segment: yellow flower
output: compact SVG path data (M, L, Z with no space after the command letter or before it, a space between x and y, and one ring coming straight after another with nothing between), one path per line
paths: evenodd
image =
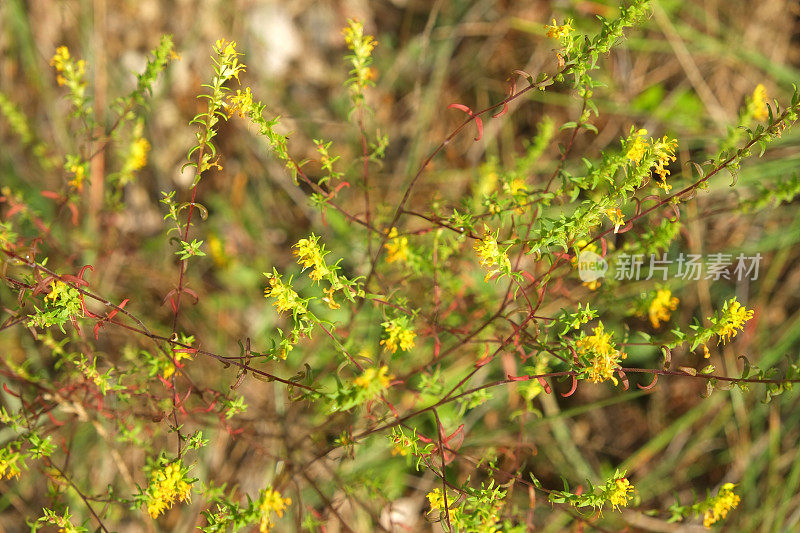
M767 101L768 97L766 89L764 85L759 83L755 88L752 95L752 115L755 120L762 121L767 120L769 116L769 112L767 106Z
M607 497L609 502L616 511L620 507L626 507L628 502L633 497L629 493L633 492L634 488L627 478L619 478L614 481L614 485L611 491L608 492Z
M19 478L20 474L20 470L18 463L21 457L20 453L11 449L10 447L0 448L0 481L4 478L8 479L15 478Z
M432 510L438 510L444 508L444 497L442 493L441 489L437 488L430 492L426 496Z
M326 264L324 258L324 251L318 244L319 237L312 234L309 238L299 240L293 247L293 253L297 258L297 262L305 269L310 267L312 270L309 276L313 281L318 281L332 273Z
M478 254L481 265L488 270L488 271L483 281L488 281L497 274L509 273L511 269L510 261L507 255L506 251L500 249L495 235L491 234L485 229L484 237L475 243L474 248Z
M388 367L384 365L378 369L371 367L366 369L363 374L354 380L354 384L359 387L364 389L368 389L376 383L381 390L389 386L390 381L394 376L387 374L388 370Z
M571 20L567 20L564 25L558 25L555 19L553 19L552 24L545 27L547 37L552 39L561 40L570 35L574 31L571 25Z
M606 210L606 214L614 225L614 228L615 234L621 226L625 224L624 216L622 212L619 208L614 208Z
M304 315L307 311L305 303L293 289L283 283L279 274L266 274L268 278L270 286L265 289L265 297L270 297L275 298L274 304L280 313L289 312L293 314Z
M649 142L645 137L648 133L646 129L639 129L632 140L625 157L629 160L635 163L639 163L645 154L649 147Z
M387 262L389 263L397 261L406 261L408 258L408 238L404 236L399 238L397 228L393 227L388 235L389 241L384 246L387 251Z
M725 302L722 315L716 329L719 339L718 343L726 343L737 334L739 330L743 329L745 323L754 317L754 311L748 310L744 307L734 298Z
M384 331L387 337L381 340L380 344L385 346L388 351L395 353L399 347L403 351L407 351L415 346L414 338L416 337L416 333L412 330L399 323L397 320L391 320L383 323Z
M283 516L284 511L293 501L289 498L283 498L279 491L269 487L261 492L261 496L259 506L261 513L261 517L259 529L259 533L268 533L271 529L273 525L271 518L271 513L275 513L279 518Z
M332 287L324 291L326 295L321 299L327 303L329 308L332 310L340 309L341 306L334 299L335 289Z
M151 147L149 142L143 138L136 138L131 146L129 156L131 169L135 171L145 167L147 160L147 155Z
M676 160L674 152L677 147L677 140L664 136L663 138L654 142L652 148L656 159L653 170L660 178L657 185L666 192L671 191L671 186L667 184L666 179L670 172L666 167L672 162Z
M179 460L155 470L151 474L148 488L146 492L147 498L146 506L148 512L152 518L156 518L162 513L172 507L176 500L183 502L190 500L191 492L191 486L187 480L186 476L188 469L183 467L181 461Z
M733 483L726 483L721 488L718 494L706 502L711 506L705 512L703 522L704 527L709 528L718 521L725 518L729 510L736 508L740 501L740 497L732 492L735 486Z
M247 117L253 110L253 96L250 87L248 87L243 91L237 89L236 94L228 97L229 111L229 115L233 115L233 112L237 112L240 117Z
M589 369L589 380L596 384L610 379L615 385L619 382L613 377L613 373L621 360L626 358L626 354L617 350L613 345L611 338L611 333L605 333L602 321L594 330L594 335L583 337L576 342L576 348L579 354L588 356L591 366Z
M660 289L649 305L648 313L651 324L655 328L659 328L662 322L668 322L671 316L671 311L674 311L679 303L679 299L672 296L671 291L666 289Z
M519 194L524 193L528 191L528 187L525 181L519 178L516 178L509 183L504 184L504 188L509 195L515 196Z

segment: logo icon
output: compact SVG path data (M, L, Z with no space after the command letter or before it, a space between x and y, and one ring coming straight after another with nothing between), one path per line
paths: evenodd
M582 281L587 282L595 281L603 277L608 270L608 264L606 260L598 254L592 251L585 250L580 253L578 260L578 271L579 277Z

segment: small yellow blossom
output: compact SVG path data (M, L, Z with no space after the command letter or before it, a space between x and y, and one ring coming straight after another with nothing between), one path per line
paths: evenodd
M239 73L246 71L246 65L239 63L238 58L239 54L236 49L237 45L236 41L228 41L225 39L220 39L215 42L213 49L218 56L217 60L220 67L222 76L226 79L233 77L239 81Z
M624 216L620 208L615 208L606 210L606 214L614 225L615 234L621 226L625 224Z
M289 312L298 315L304 315L308 312L305 303L291 287L284 284L279 274L267 274L269 285L265 290L265 297L270 297L275 298L274 304L280 313Z
M68 155L67 160L64 166L65 170L73 176L68 182L68 185L78 192L82 192L84 180L87 176L88 167L88 163L81 160L79 156L73 155Z
M374 367L367 368L362 375L358 377L354 380L354 384L359 387L365 389L371 388L376 382L379 387L376 388L384 389L389 386L390 382L394 376L387 374L389 368L385 365L376 370Z
M282 517L285 510L292 502L291 498L283 498L279 491L269 487L261 492L259 507L261 514L261 518L259 528L259 533L269 533L274 525L271 518L272 513L276 514L279 518Z
M427 494L427 498L429 502L430 506L432 510L438 510L444 508L444 497L442 493L441 489L437 488Z
M480 260L480 264L488 270L484 280L488 282L493 276L501 274L508 274L511 270L510 260L507 255L506 251L500 249L497 241L496 236L485 230L484 237L475 243L474 248L478 254Z
M626 153L626 158L635 163L639 163L645 154L649 147L649 142L645 137L648 133L646 129L639 129L636 133Z
M552 25L545 26L547 37L552 39L561 40L564 38L569 36L574 31L571 25L571 20L567 20L564 25L558 25L555 19L552 19Z
M250 87L246 87L244 91L238 90L237 88L235 95L228 96L229 116L236 112L243 118L249 115L253 110L253 96Z
M508 183L504 184L504 188L507 193L513 196L524 193L528 192L528 187L525 181L519 178L515 178L515 179Z
M130 165L133 170L138 170L144 167L147 162L147 155L151 147L149 142L143 138L137 138L131 145L129 157L130 157Z
M54 280L51 284L51 290L45 297L46 300L51 300L55 302L60 299L68 297L69 286L65 283L59 280Z
M667 289L659 289L649 305L648 314L650 322L654 328L659 328L662 322L668 322L671 316L671 312L677 308L679 301L678 297L673 297L671 291Z
M588 356L591 367L589 369L589 378L593 383L597 383L610 380L616 385L617 381L613 374L618 365L621 360L626 358L626 354L617 350L613 345L611 338L613 334L604 332L604 327L602 321L594 330L594 335L583 337L576 342L576 348L579 354Z
M726 343L738 333L738 330L742 330L746 322L753 318L755 312L744 307L734 298L725 303L723 310L722 316L717 326L716 331L719 337L718 343Z
M768 97L766 89L764 85L759 83L755 88L752 95L752 115L755 120L762 121L767 120L769 116L769 113L767 105L767 101Z
M21 458L20 453L11 449L10 447L0 448L0 480L4 479L19 478L20 474L20 469L18 463Z
M634 488L627 478L622 478L614 479L614 486L607 496L609 502L616 511L621 507L626 507L629 501L633 497L629 493L633 492Z
M190 500L191 492L191 486L186 477L188 469L183 467L181 461L179 460L154 470L151 474L148 487L146 492L147 500L146 504L148 513L152 518L156 518L165 511L172 507L176 501L186 502Z
M385 348L392 353L395 353L399 347L402 351L407 351L415 346L415 341L416 333L412 330L399 323L399 320L392 320L382 323L386 337L380 341L380 344L385 346Z
M407 261L409 252L408 245L408 238L404 236L399 238L397 228L393 227L388 234L389 241L384 246L387 251L387 262L390 263L397 261Z
M341 305L337 303L334 299L335 289L332 287L324 291L326 295L321 299L328 304L329 309L333 310L340 309Z
M718 494L707 501L710 507L705 511L703 521L704 527L709 528L715 523L725 518L729 510L736 508L740 501L740 497L732 492L735 487L734 483L726 483L721 488Z
M297 262L305 269L310 267L312 270L309 276L313 281L318 281L331 274L330 270L326 264L324 258L325 250L318 245L319 237L312 234L309 238L300 239L293 247L293 253L297 258Z
M670 192L671 186L667 184L666 179L670 172L666 167L672 162L676 160L674 153L677 146L677 140L665 136L661 139L653 142L652 150L656 159L653 170L660 178L656 184L666 192Z

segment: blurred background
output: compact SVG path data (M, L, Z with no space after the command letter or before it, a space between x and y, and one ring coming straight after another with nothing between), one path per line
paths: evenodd
M176 266L169 246L160 191L176 190L185 202L194 170L180 170L195 139L190 121L206 104L196 98L211 75L211 43L222 37L236 41L248 70L240 78L267 107L267 116L281 115L281 132L290 133L289 151L296 160L316 158L314 139L331 140L352 188L338 198L351 213L361 214L359 129L350 117L343 29L348 18L359 19L379 43L373 54L377 85L368 93L368 130L390 138L385 160L372 171L375 226L384 228L420 163L464 118L446 106L455 101L479 110L506 97L507 79L516 68L534 74L555 69L555 42L546 37L544 25L572 16L579 31L597 32L596 15L614 17L616 2L460 0L311 1L3 0L0 4L0 92L25 115L34 140L27 143L0 117L0 186L54 219L54 245L45 247L51 268L70 273L91 262L92 289L113 301L134 297L129 308L156 329L170 328L172 313L161 301L175 284ZM679 497L684 502L729 480L739 484L742 503L725 524L729 531L794 531L800 528L800 421L796 394L785 394L766 406L761 390L745 394L721 392L701 400L702 384L687 380L662 380L652 393L622 396L598 387L583 387L570 399L545 396L536 399L536 414L508 416L527 405L522 393L511 386L465 418L473 434L465 438L464 452L478 458L491 447L508 471L533 472L548 485L560 489L560 474L576 483L623 464L640 490L640 506L610 523L633 530L676 531L662 512ZM789 0L684 2L654 1L652 16L600 61L597 134L579 134L566 165L575 173L635 127L680 139L673 175L689 184L688 161L705 159L724 142L758 83L783 104L800 78L800 4ZM191 265L188 285L201 296L199 304L185 307L181 326L206 348L219 353L238 353L241 338L266 339L281 322L262 295L265 271L298 272L289 247L314 230L351 275L366 275L370 263L362 229L329 210L324 217L309 204L309 189L296 185L259 137L241 121L223 122L217 140L223 169L208 172L197 194L210 213L194 230L208 245L208 257ZM682 301L672 323L688 325L693 317L709 316L732 291L757 312L753 323L736 342L713 352L718 370L737 375L736 356L744 354L765 368L800 348L800 220L795 199L749 214L738 207L760 191L797 177L800 137L791 129L762 157L743 166L735 190L723 176L682 210L680 235L673 251L763 254L761 275L754 283L701 281L672 288ZM131 91L148 55L163 34L172 34L178 55L155 85L141 128L151 147L146 165L108 209L101 190L83 192L80 225L70 226L70 214L39 193L64 188L63 155L78 152L87 140L76 135L69 103L49 63L57 47L67 45L73 56L86 60L93 108L101 125L112 124L114 99ZM193 419L214 428L195 472L254 494L269 480L279 480L294 499L291 469L283 464L287 447L308 459L338 435L314 432L329 414L287 401L283 388L248 378L239 389L249 408L230 422L245 433L236 437L224 424ZM488 160L505 166L523 151L547 116L557 126L578 119L581 102L563 83L515 100L505 118L487 121L481 143L466 130L433 161L408 206L419 213L484 195ZM319 463L311 475L354 531L441 531L425 517L426 495L436 478L418 475L402 458L389 463L384 439L361 448L358 461ZM72 436L74 449L82 451L72 468L93 488L130 481L142 483L143 449L131 445L112 457L114 437L90 428ZM0 480L0 531L24 531L24 517L35 517L48 500L32 469L18 484ZM57 376L48 354L23 327L0 331L0 350L11 360ZM575 290L555 292L542 311L546 316L590 298L594 308L634 299L653 284L593 292L577 284ZM205 503L197 496L189 510L171 513L156 526L138 512L113 511L119 531L190 531ZM299 502L277 531L299 529L309 508L328 532L349 530L324 510L331 504L307 488L305 507ZM306 357L276 371L289 376L307 362L324 375L336 373L337 362L316 337ZM541 496L530 522L545 532L575 527L572 515L550 508ZM107 327L94 349L113 361L124 361L123 348L146 343ZM531 187L542 186L559 161L558 145L571 134L557 131L529 179ZM193 378L211 388L235 383L236 372L207 360L192 368ZM398 287L425 300L430 286L393 271L377 280L387 293ZM631 366L653 364L655 350L631 351ZM110 150L91 166L99 176L120 157ZM617 326L647 330L646 321L620 315ZM150 444L155 451L173 444L168 434L158 434ZM0 294L4 310L14 307L15 293L5 287ZM398 362L398 374L428 359L421 356ZM480 478L473 465L462 465L453 475ZM359 421L339 413L339 429ZM470 291L483 273L463 277ZM364 336L379 340L379 328L365 328ZM397 404L414 405L414 398L406 391ZM311 162L309 176L322 174L318 164ZM645 514L646 508L663 510L656 519Z

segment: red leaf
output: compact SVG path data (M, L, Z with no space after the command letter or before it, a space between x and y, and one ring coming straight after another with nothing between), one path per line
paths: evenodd
M504 103L502 108L501 111L491 117L495 118L498 118L506 114L508 110L509 107L507 102L505 103Z
M543 387L546 394L550 394L551 390L550 386L546 380L542 377L537 377L537 379L542 387Z
M466 113L471 117L474 116L472 110L468 107L464 105L455 103L451 103L453 104L448 105L448 109L449 109L453 108L458 109Z
M577 389L578 383L578 381L574 375L571 375L572 380L572 384L571 388L568 392L561 395L563 397L568 397L575 393Z
M478 136L473 140L478 141L483 137L483 125L482 120L481 118L476 116L475 118L476 124L478 131Z
M649 390L653 388L657 383L658 379L658 374L654 374L653 376L653 380L650 385L644 386L637 384L637 387L642 390Z

